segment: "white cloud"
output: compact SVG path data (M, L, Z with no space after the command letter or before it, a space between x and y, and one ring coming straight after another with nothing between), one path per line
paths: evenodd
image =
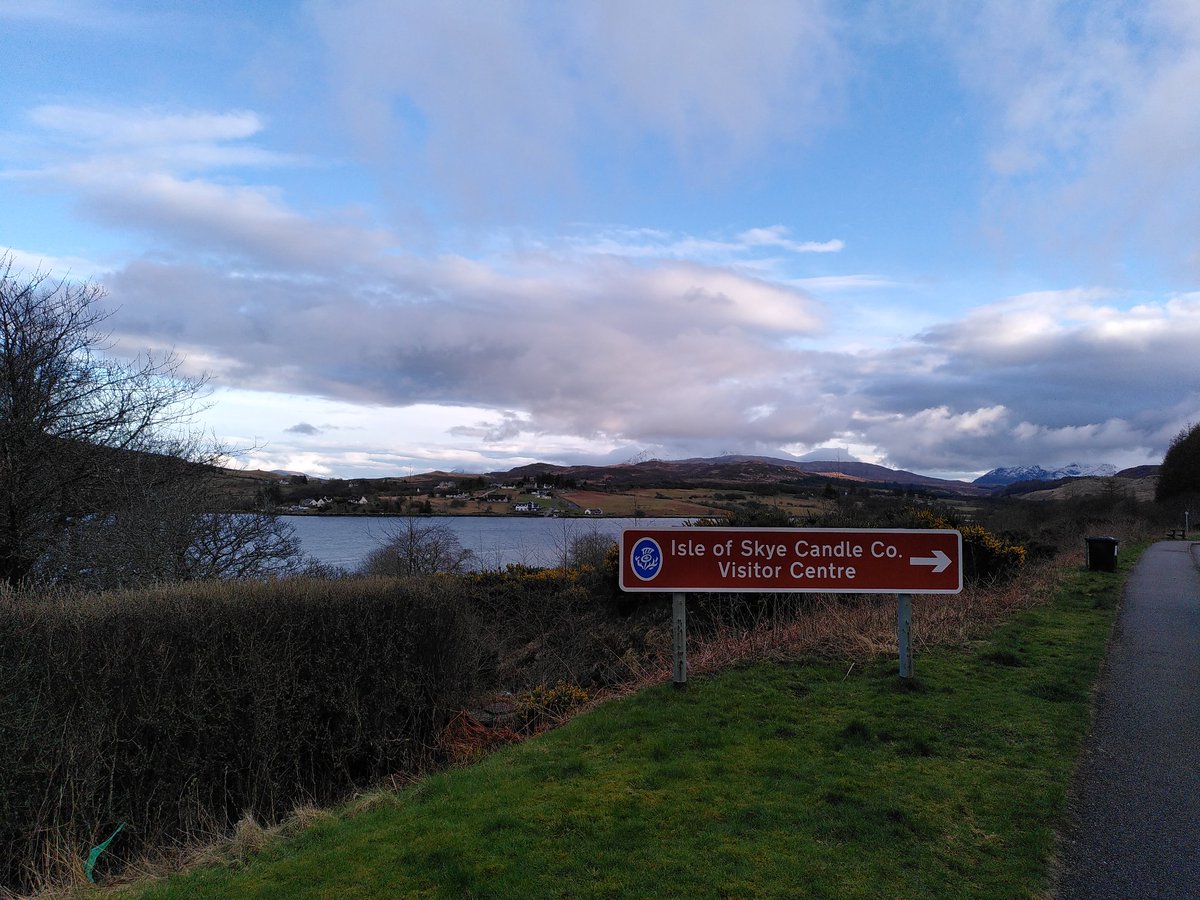
M43 105L33 109L29 116L37 126L64 133L81 141L116 147L141 147L149 145L224 141L248 138L260 132L263 126L258 115L250 110L225 113L209 113L193 112L185 114L160 113L146 110L100 109L59 105Z
M738 324L767 331L779 338L795 333L811 333L821 326L810 297L798 291L757 279L752 279L727 271L683 265L660 267L635 280L644 281L656 306L667 311L667 316L676 320L663 322L666 327L689 328L705 321L722 328Z
M1002 366L1039 365L1048 370L1063 368L1078 370L1078 377L1089 377L1093 383L1108 383L1114 376L1129 377L1129 360L1155 360L1161 368L1183 365L1191 343L1200 338L1200 294L1177 295L1162 301L1121 305L1119 296L1110 291L1081 289L1025 295L969 312L961 321L930 330L923 338L929 347L964 358L984 358ZM1151 367L1135 377L1140 388L1157 383L1161 375ZM1084 369L1085 363L1093 367L1089 374Z
M630 258L655 259L682 259L717 265L739 265L745 268L771 271L785 267L784 259L791 260L791 255L838 253L844 249L845 243L840 238L821 241L795 240L786 226L776 225L745 230L732 238L706 237L679 234L657 229L625 229L609 228L577 235L567 242L569 247L588 255L604 254ZM787 252L787 257L762 256L763 249Z
M1136 260L1194 276L1200 272L1200 162L1200 107L1191 100L1200 77L1200 14L1195 4L1164 0L1086 4L1055 0L1016 0L1007 3L943 6L940 28L967 83L984 97L996 114L989 160L997 178L988 202L1013 245L1036 242L1041 252L1083 261L1108 278Z
M777 225L771 227L750 229L743 232L738 236L743 245L749 247L763 246L780 248L796 253L836 253L844 249L845 245L841 239L835 239L821 242L813 241L796 241L791 238L786 227Z
M58 105L42 105L31 110L27 119L34 130L25 132L13 144L23 147L29 162L25 170L9 167L8 176L79 177L81 173L109 174L196 173L219 169L257 167L287 167L307 164L301 157L272 151L246 142L261 133L265 126L257 113L247 110L219 113L195 111L177 112L155 109Z
M697 3L672 0L649 5L631 0L583 6L576 24L580 54L591 62L588 71L612 96L614 121L633 117L644 130L666 132L684 158L697 151L697 140L720 134L736 154L779 134L792 136L820 115L816 106L839 76L840 51L832 33L833 23L821 2L764 2L733 8L718 0Z
M0 247L0 259L6 258L11 262L13 271L30 275L37 273L47 273L56 278L69 277L73 279L91 279L106 269L94 261L79 257L48 256L43 254L10 247Z
M814 276L790 279L788 283L803 290L818 292L857 290L898 287L902 283L886 276L871 274L844 274L842 275Z

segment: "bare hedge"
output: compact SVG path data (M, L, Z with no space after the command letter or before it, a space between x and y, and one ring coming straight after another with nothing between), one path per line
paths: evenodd
M354 580L190 585L123 594L34 596L0 592L0 892L31 890L43 878L59 875L124 821L126 828L105 859L115 863L142 851L228 830L248 811L260 821L275 821L301 803L331 803L365 783L421 765L445 723L492 675L493 657L480 643L480 630L467 606L439 581Z

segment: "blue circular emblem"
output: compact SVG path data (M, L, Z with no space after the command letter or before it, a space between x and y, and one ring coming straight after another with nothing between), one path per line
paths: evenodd
M661 572L663 559L663 555L660 547L654 539L647 537L643 537L634 544L630 554L631 569L638 579L645 581L649 581L653 579Z

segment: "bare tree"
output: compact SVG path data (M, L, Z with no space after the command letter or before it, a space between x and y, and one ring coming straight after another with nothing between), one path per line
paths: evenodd
M103 512L90 514L70 524L55 547L42 557L32 574L37 580L71 582L94 588L209 579L281 576L307 570L294 529L268 508L247 512L226 513L213 511L220 507L211 465L194 463L183 456L138 454L127 457L113 476L116 483L108 495L112 501Z
M407 576L463 572L473 555L472 551L462 547L455 532L447 525L409 516L385 533L383 543L368 555L360 570L363 574L395 576Z
M562 568L577 568L590 567L598 570L602 568L608 551L616 542L614 537L601 531L594 521L565 518L560 520L559 533L554 543L556 554L559 564Z
M220 455L203 449L183 434L204 391L204 382L180 377L178 356L144 356L130 360L111 355L101 286L53 279L39 272L27 277L14 271L11 258L0 257L0 580L12 586L33 578L108 586L246 573L263 548L273 547L278 561L296 552L295 539L272 521L259 519L257 533L236 519L213 520L208 474Z

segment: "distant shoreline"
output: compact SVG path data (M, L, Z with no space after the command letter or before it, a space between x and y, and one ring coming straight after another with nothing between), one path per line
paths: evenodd
M276 515L309 518L467 518L560 519L585 520L641 518L696 518L695 514L680 514L631 515L615 513L607 513L588 515L581 513L551 514L502 511L496 512L449 512L445 511L429 512L321 512L291 509L274 511Z

